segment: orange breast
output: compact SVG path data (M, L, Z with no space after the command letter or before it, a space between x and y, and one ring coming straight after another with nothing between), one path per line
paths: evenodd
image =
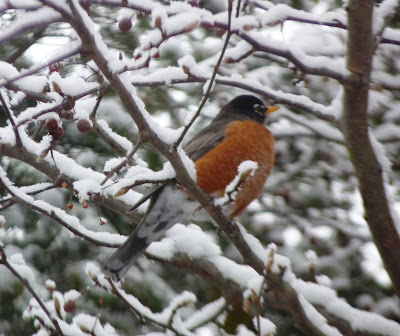
M274 140L272 134L261 124L251 121L235 121L230 124L226 130L226 138L217 146L208 152L195 162L197 174L197 183L205 192L219 196L223 196L226 187L234 178L238 173L237 168L243 161L250 160L258 163L258 167L254 174L246 177L236 195L234 204L230 213L230 217L234 217L240 214L250 202L254 200L259 194L273 166L274 160Z

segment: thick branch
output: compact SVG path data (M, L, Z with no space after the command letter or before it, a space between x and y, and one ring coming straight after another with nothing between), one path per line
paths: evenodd
M348 56L347 67L353 74L359 78L359 85L345 86L344 101L344 107L342 123L345 140L357 177L364 205L366 217L374 240L398 295L400 295L400 269L398 261L400 257L400 239L393 220L385 189L383 173L371 143L368 130L368 92L374 44L372 33L372 14L374 6L374 1L358 0L349 1L348 13L349 17Z

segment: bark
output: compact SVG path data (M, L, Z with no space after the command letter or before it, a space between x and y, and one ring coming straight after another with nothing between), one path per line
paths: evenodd
M374 8L374 1L358 0L349 1L348 14L348 52L347 67L357 80L350 85L345 86L343 105L342 129L345 136L345 140L355 171L364 205L366 218L372 235L397 294L400 295L400 269L398 261L400 257L400 241L390 209L389 201L386 192L383 171L369 137L368 120L368 99L370 75L375 42L372 30L372 15Z

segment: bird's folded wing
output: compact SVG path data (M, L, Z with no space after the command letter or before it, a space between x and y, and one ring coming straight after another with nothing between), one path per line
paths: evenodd
M225 130L227 125L226 121L221 121L213 124L212 127L208 126L202 130L191 140L187 144L184 149L187 154L193 161L197 160L220 143L221 143L224 138L225 134Z
M167 180L165 183L157 184L154 185L147 190L142 196L127 212L131 212L138 208L138 207L149 199L153 196L157 195L164 187L168 182Z

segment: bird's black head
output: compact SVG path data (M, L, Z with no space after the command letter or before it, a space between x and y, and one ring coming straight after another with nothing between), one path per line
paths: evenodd
M258 98L254 96L250 95L242 95L235 98L225 105L221 111L224 115L229 114L230 117L234 117L236 116L240 119L249 119L260 123L264 123L267 114L275 111L278 107L266 107L262 101Z

